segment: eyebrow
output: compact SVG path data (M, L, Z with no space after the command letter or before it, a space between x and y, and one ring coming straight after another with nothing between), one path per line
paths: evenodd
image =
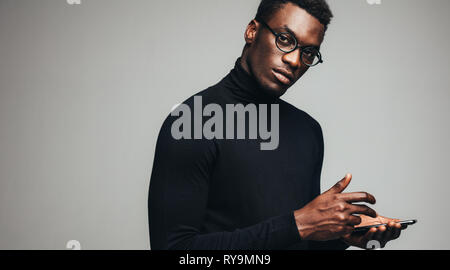
M320 49L320 46L313 44L305 44L302 40L298 38L294 31L290 29L287 25L283 25L283 26L279 28L282 29L287 32L294 36L297 40L298 42L304 46L312 46L317 48Z

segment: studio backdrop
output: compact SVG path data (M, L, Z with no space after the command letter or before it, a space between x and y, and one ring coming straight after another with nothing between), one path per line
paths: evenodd
M0 249L149 249L147 198L157 136L162 123L174 105L217 82L231 70L244 45L244 29L256 13L259 0L179 0L165 1L131 0L0 0ZM321 49L325 62L318 67L309 71L282 98L314 117L322 126L325 143L325 153L322 174L322 190L326 190L348 172L354 175L348 191L369 191L378 199L374 208L385 216L405 219L416 218L419 222L402 233L401 239L388 244L387 249L450 249L450 234L444 230L450 226L450 212L448 208L450 149L450 32L450 0L349 0L343 1L329 0L334 15Z

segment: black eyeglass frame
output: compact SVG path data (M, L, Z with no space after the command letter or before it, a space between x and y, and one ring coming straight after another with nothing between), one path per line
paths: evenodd
M273 30L268 24L263 21L257 21L260 23L268 29L276 37L275 42L276 47L281 51L285 53L289 53L294 51L298 48L300 48L300 59L302 63L310 67L314 67L323 62L322 56L320 52L319 47L310 45L303 46L299 46L298 40L291 33L287 32L282 32L278 33ZM280 48L277 41L278 39L282 34L286 34L291 35L295 42L295 47L292 49L288 51L284 50ZM303 61L303 52L309 48L313 48L317 50L317 54L319 61L315 64L314 65L308 64Z

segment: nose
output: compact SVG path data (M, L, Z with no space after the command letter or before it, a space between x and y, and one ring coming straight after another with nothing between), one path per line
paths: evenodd
M282 58L283 62L284 62L290 65L291 68L295 70L301 67L300 53L300 48L297 48L297 49L289 53L285 53Z

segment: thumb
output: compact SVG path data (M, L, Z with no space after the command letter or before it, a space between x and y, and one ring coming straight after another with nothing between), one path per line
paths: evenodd
M337 182L334 186L330 188L327 192L336 193L340 193L345 190L345 189L349 184L352 178L352 174L348 173L347 173L344 178Z

